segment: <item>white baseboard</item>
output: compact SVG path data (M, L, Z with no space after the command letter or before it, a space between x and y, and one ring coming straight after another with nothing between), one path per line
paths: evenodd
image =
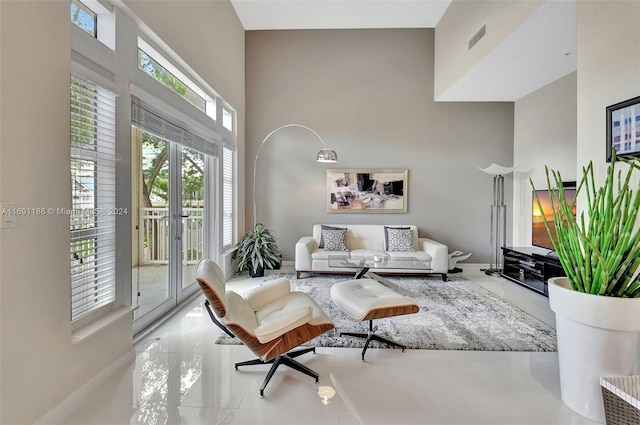
M64 419L75 410L80 407L90 393L109 378L119 369L131 362L135 359L135 351L133 348L110 365L101 371L80 388L55 407L48 412L35 422L34 425L60 425Z

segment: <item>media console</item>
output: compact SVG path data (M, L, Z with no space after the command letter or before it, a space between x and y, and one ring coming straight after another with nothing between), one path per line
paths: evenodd
M557 257L548 254L553 251L535 247L503 247L503 269L501 276L535 291L548 296L548 286L547 282L549 278L561 276L565 275L560 262Z

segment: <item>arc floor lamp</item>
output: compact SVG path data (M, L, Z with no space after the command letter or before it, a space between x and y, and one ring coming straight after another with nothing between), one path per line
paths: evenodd
M328 148L326 144L316 131L306 126L298 124L286 124L275 129L266 136L261 143L256 153L253 170L253 183L252 190L253 200L252 204L253 210L253 217L252 228L254 228L257 222L256 217L257 217L256 198L255 190L256 188L256 175L258 160L263 147L273 134L283 129L295 127L304 129L314 134L323 146L317 154L316 161L320 163L334 163L338 160L336 152L332 149Z
M492 163L488 168L483 168L477 167L482 171L493 176L493 202L491 206L491 218L490 261L489 268L485 270L486 274L491 275L500 274L503 268L501 252L501 248L506 245L506 207L504 203L504 175L511 173L515 169L512 167L506 167Z

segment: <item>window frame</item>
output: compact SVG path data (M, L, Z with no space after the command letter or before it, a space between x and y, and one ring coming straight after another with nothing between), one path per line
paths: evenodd
M72 72L70 79L70 96L71 116L70 127L70 178L71 208L69 212L70 234L71 299L70 319L72 323L81 323L106 310L111 310L117 301L116 266L116 207L116 185L115 180L116 152L116 94L85 77ZM92 168L93 190L89 205L77 204L75 198L76 183L83 183L74 179L74 161L93 164ZM94 249L81 249L79 256L76 245L84 246L89 240ZM91 307L91 298L95 304ZM88 262L82 266L83 260ZM94 295L88 294L93 290ZM88 142L83 144L82 139Z
M72 25L72 33L82 34L79 38L88 38L92 40L96 40L111 50L115 50L115 36L116 28L114 8L111 4L103 0L71 0L70 9L74 4L86 12L90 12L94 17L94 34L90 33L81 27L71 19L69 20Z
M79 0L71 0L71 13L73 13L74 5L78 10L78 15L80 12L84 12L90 16L91 16L93 23L93 30L91 31L81 26L80 23L75 21L71 18L71 22L79 28L94 38L98 39L98 14L96 13Z
M233 151L235 165L237 150L237 112L215 90L179 57L155 34L137 20L130 10L108 0L81 0L83 4L97 14L97 38L92 37L69 20L71 29L72 71L116 93L116 154L119 160L116 164L116 203L118 207L131 208L131 171L129 162L131 153L129 143L131 130L130 109L130 93L136 85L175 107L183 117L187 116L207 128L214 129L217 133L216 142L220 150L224 145ZM120 246L117 251L116 290L115 302L71 324L72 343L78 343L136 308L131 297L131 250L130 246L131 216L115 217L116 236ZM135 57L141 39L156 51L161 52L170 66L161 64L178 76L186 76L206 94L208 113L203 114L188 103L178 99L174 94L158 85L155 81L138 69ZM215 215L216 239L212 239L210 257L217 258L222 254L221 241L222 197L221 160L211 160L210 165L215 167L215 176L217 180L208 182L213 192L211 207ZM238 194L237 179L234 174L233 190L234 200L233 208L234 242L238 231L237 198ZM232 130L222 127L222 110L223 106L231 112ZM118 48L116 51L116 30L118 34Z

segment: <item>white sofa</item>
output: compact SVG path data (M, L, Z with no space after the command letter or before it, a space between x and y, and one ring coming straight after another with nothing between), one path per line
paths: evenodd
M412 256L430 265L431 270L395 269L376 269L376 273L387 274L441 274L444 281L446 282L449 262L447 246L431 239L418 237L418 231L415 225L349 225L315 224L312 230L312 236L304 236L300 238L295 247L295 268L299 279L302 272L323 273L345 273L344 269L329 267L328 260L329 255L335 255L371 257L383 253L391 257L401 257ZM409 228L413 234L412 241L415 251L397 251L385 252L385 227L394 228ZM347 241L349 251L330 251L320 247L322 226L347 229Z

